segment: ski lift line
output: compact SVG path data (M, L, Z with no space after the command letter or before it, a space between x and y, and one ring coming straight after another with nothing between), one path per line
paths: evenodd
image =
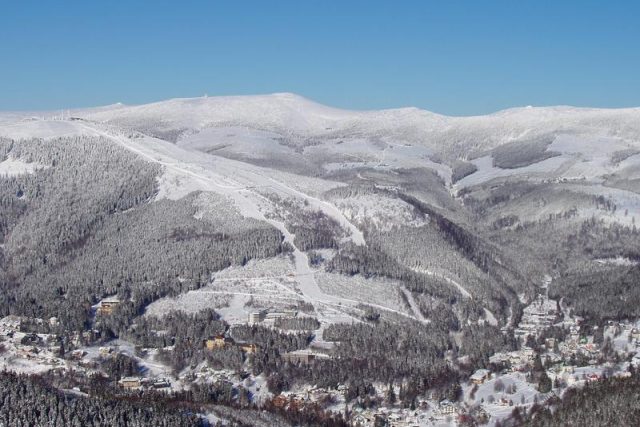
M213 282L227 282L239 280L265 280L285 278L294 278L300 276L307 276L314 275L316 272L312 272L308 273L303 273L291 275L288 274L273 276L246 277L224 278L213 278Z
M213 294L235 295L250 296L292 300L308 300L329 306L344 308L348 307L349 308L364 312L364 309L361 309L355 306L350 306L319 299L314 299L304 295L300 295L300 298L289 297L285 296L279 296L246 292L216 291L211 291L193 290L192 293ZM403 312L377 304L374 304L347 299L341 299L345 302L357 303L373 307L382 310L394 313L419 322L424 323L415 317Z

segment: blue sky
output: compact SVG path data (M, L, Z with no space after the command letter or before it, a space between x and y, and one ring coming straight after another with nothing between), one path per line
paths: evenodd
M640 106L640 1L553 1L332 1L328 0L264 1L20 1L4 1L0 10L0 110L45 109L102 105L118 102L141 103L175 97L294 92L329 105L357 110L414 106L449 115L483 114L514 106L563 104L602 107Z

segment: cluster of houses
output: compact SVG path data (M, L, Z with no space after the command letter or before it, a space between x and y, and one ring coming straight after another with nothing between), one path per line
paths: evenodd
M22 318L15 316L8 316L0 320L0 340L4 346L5 350L0 356L0 369L11 367L13 369L19 371L23 368L26 372L47 371L72 371L79 375L98 372L99 364L94 357L89 359L87 349L80 348L67 351L62 358L60 343L55 334L41 334L20 332ZM171 387L171 383L165 378L126 377L119 380L118 385L124 389L130 390L150 388L163 389ZM114 357L117 353L112 346L103 346L98 349L96 356L105 357ZM82 336L88 334L92 334L93 330L73 334L71 341L79 346L84 338L90 339L94 336ZM48 320L50 325L56 323L57 319L53 318Z
M166 378L153 378L131 377L125 377L118 380L118 385L122 388L128 390L151 389L166 389L171 387L171 382Z
M256 344L248 343L237 343L232 337L228 337L224 334L218 334L218 335L205 339L203 344L206 349L211 351L235 346L240 348L244 353L249 354L253 354L257 352L259 348Z
M338 396L342 396L346 392L347 388L344 384L338 387L337 392L313 385L307 385L297 392L291 391L286 391L281 393L273 398L272 402L276 407L285 408L291 408L293 406L300 408L310 403L315 403L326 404L334 402L338 400Z
M557 321L559 313L556 301L549 299L546 295L541 294L530 304L524 308L522 318L513 334L518 338L525 340L527 336L537 337L540 332L548 328Z
M20 331L22 319L16 316L8 316L0 319L0 339L4 348L3 352L0 356L0 367L7 367L11 360L21 360L20 364L26 368L29 366L43 370L53 369L65 366L65 360L59 357L60 348L60 344L54 335L46 334L25 333Z
M246 354L254 354L261 348L257 345L252 343L246 343L236 342L233 338L229 337L224 334L218 334L218 335L205 339L203 344L206 349L211 351L231 347L237 347ZM309 349L302 349L283 353L281 356L284 361L291 363L307 365L318 359L327 359L331 357L327 354Z
M445 422L456 425L469 425L486 424L491 416L480 406L468 407L462 404L445 400L432 405L425 399L417 401L416 409L411 410L400 408L393 408L381 407L374 409L353 408L351 419L351 425L358 427L371 427L382 425L393 427L413 427L427 425L433 425Z
M535 353L533 349L523 346L520 350L508 352L500 352L496 353L489 358L489 362L496 365L508 365L514 371L526 371L532 364L535 357Z

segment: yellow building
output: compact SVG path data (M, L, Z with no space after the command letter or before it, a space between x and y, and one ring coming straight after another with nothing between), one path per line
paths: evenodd
M120 302L121 301L116 298L104 298L100 303L100 305L97 310L98 314L105 315L110 315Z
M220 335L206 339L204 343L206 349L211 350L219 349L233 344L233 340L224 336L224 335L220 334Z

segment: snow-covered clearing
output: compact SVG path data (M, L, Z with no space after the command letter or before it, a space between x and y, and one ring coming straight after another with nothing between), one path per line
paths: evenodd
M91 129L85 127L76 122L57 120L48 120L35 119L31 120L22 120L4 124L0 124L0 136L18 140L23 139L41 138L46 139L64 137L69 137L83 135L91 135L96 136L98 133Z
M380 278L365 278L359 275L352 276L348 276L321 271L316 274L317 281L322 291L338 298L354 300L360 303L374 306L383 307L388 310L400 312L408 314L399 294L401 284L396 281Z
M544 400L544 395L539 394L534 384L527 382L524 374L516 372L504 375L494 376L484 383L479 385L473 397L470 395L474 385L469 384L463 385L463 399L468 405L482 404L484 408L491 416L488 426L493 426L499 420L508 417L512 412L516 405L532 406L536 399L536 395L539 402ZM495 384L499 382L500 386ZM512 405L508 404L512 401Z
M608 264L620 266L629 266L638 265L638 261L632 260L628 258L619 256L615 258L604 258L593 260L596 262L602 264Z
M473 160L472 162L478 169L476 172L458 181L453 187L455 191L468 187L480 184L496 178L518 175L533 175L547 178L559 170L567 162L571 161L568 157L560 156L549 158L531 165L514 169L504 169L493 166L493 158L488 155Z
M493 326L497 326L498 324L498 322L494 315L491 311L486 308L483 308L485 314L485 318L489 324Z
M583 210L580 214L584 217L590 217L594 215L610 222L615 222L631 226L640 219L640 195L631 191L608 187L601 184L582 184L573 183L563 186L569 190L589 194L596 196L603 195L612 199L616 206L616 211L605 211L595 208Z
M556 151L562 153L563 156L570 156L580 160L573 163L571 167L562 173L562 178L573 179L597 179L605 175L613 172L617 167L611 164L611 157L614 152L628 148L628 144L620 138L603 135L581 135L559 134L548 148L549 151Z
M382 231L388 231L392 230L394 226L399 226L420 227L429 221L412 206L405 202L397 198L388 197L381 195L359 195L354 197L342 198L336 198L332 200L333 202L349 220L357 224L362 224L366 223L372 225Z
M162 140L148 137L130 139L123 135L114 135L84 123L82 125L116 142L131 151L172 171L168 181L175 187L177 174L191 179L188 183L189 188L211 191L228 196L236 205L243 216L271 223L279 228L273 221L266 218L262 202L257 201L265 198L256 190L262 187L267 187L279 193L303 200L313 209L319 210L336 221L349 232L354 243L360 245L365 244L362 232L343 215L335 206L328 202L307 194L271 177L269 170L244 163L219 157L205 155L201 153L188 151Z
M44 167L36 162L27 163L20 159L16 159L9 157L0 163L0 176L14 176L24 174L31 174Z
M419 268L413 268L413 270L419 273L425 274L439 278L454 286L462 295L463 297L468 298L472 298L472 295L458 282L445 275L430 270Z
M424 317L413 296L413 294L404 287L402 287L401 290L409 304L413 313L416 317L416 318L422 322L430 322L430 320Z

